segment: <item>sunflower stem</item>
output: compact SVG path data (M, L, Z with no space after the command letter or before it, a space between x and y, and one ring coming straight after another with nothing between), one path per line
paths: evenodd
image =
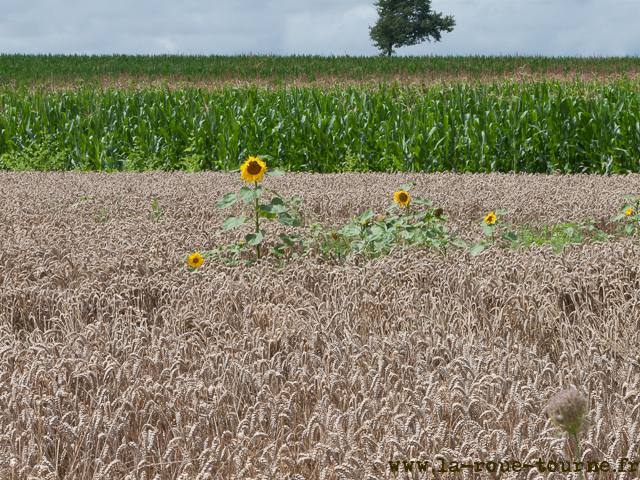
M255 233L258 234L259 232L259 218L258 211L259 207L258 200L256 197L255 202ZM260 245L258 244L256 246L257 258L259 261L260 257ZM257 190L258 184L256 180L255 185L255 189L253 190Z

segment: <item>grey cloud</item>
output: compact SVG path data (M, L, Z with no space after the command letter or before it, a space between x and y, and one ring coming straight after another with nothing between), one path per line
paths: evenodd
M378 55L369 37L369 27L374 25L377 18L374 0L187 0L179 2L172 0L31 0L27 2L0 0L0 48L2 53L155 54L169 53L230 55L247 53L287 55ZM640 30L636 27L640 14L640 1L631 0L434 0L431 5L435 11L454 16L457 24L452 33L444 33L440 42L396 49L399 55L505 55L509 54L557 56L640 55Z

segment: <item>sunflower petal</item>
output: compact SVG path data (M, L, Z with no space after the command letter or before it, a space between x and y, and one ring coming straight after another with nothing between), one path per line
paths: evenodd
M244 164L240 168L242 173L240 178L250 183L262 181L263 175L267 172L267 168L265 163L261 159L250 156Z

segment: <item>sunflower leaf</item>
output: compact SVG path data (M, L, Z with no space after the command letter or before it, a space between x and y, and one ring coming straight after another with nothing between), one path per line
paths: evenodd
M247 234L245 238L248 244L251 245L255 246L259 244L263 239L265 235L265 230L261 230L259 233Z
M266 171L265 174L265 175L272 176L280 176L285 174L286 172L280 169L276 168L270 171Z
M415 181L407 184L401 185L401 190L403 190L408 193L411 189L413 187L417 184L416 183Z
M260 210L266 213L270 213L275 214L282 213L286 212L287 208L284 202L281 198L276 197L272 199L270 204L264 205L260 205Z
M237 193L236 192L232 192L223 196L223 197L215 206L216 208L221 209L225 209L231 206L238 201Z
M258 211L258 215L264 218L266 218L270 221L276 218L277 214L273 213L265 213L264 211L260 210Z
M514 242L518 240L518 239L517 235L512 232L507 232L503 234L502 237L503 238L509 241Z
M373 218L373 211L370 209L366 211L356 219L359 223L363 223L366 222L372 218Z
M506 214L511 212L513 210L498 210L494 213L497 215L501 215Z
M340 231L340 233L346 237L354 237L360 235L361 231L360 227L358 225L352 224L348 224L343 227Z
M281 256L285 254L286 245L284 244L279 243L274 247L269 249L270 252L276 255Z
M627 216L625 215L627 214L623 213L613 217L610 221L617 221Z
M624 203L621 208L620 211L625 213L626 216L626 212L630 207L632 210L633 206L628 203Z
M236 227L244 223L246 219L246 215L242 214L240 217L230 216L225 219L223 223L223 227L222 232L224 232Z
M282 198L282 196L275 191L276 190L270 189L265 187L265 190L273 194L277 197Z
M482 223L482 228L485 235L491 235L495 230L495 225L490 225L485 222Z
M411 203L418 204L423 204L428 206L432 206L433 205L433 201L421 197L417 197L413 199L412 199Z
M475 244L469 248L469 252L472 254L477 254L481 253L484 249L484 246L477 244Z
M286 226L299 227L303 225L298 221L298 220L287 213L280 213L278 217L278 221L282 224Z
M279 236L285 243L291 247L295 246L294 245L294 241L297 239L293 237L299 237L297 236L289 236L283 233L282 232Z
M254 189L251 189L245 186L240 188L240 195L242 199L245 203L249 203L254 201L259 198L263 190L262 186L258 186Z
M363 243L359 241L356 241L351 243L351 248L356 252L361 250L364 248L364 244Z

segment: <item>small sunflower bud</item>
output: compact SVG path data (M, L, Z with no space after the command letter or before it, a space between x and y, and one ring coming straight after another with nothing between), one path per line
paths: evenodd
M582 393L575 389L569 389L558 393L551 397L548 402L546 408L548 417L559 427L568 433L573 435L577 433L582 425L584 417L587 412L587 399Z
M444 208L440 207L436 209L434 213L435 217L441 217L443 213L443 209Z

